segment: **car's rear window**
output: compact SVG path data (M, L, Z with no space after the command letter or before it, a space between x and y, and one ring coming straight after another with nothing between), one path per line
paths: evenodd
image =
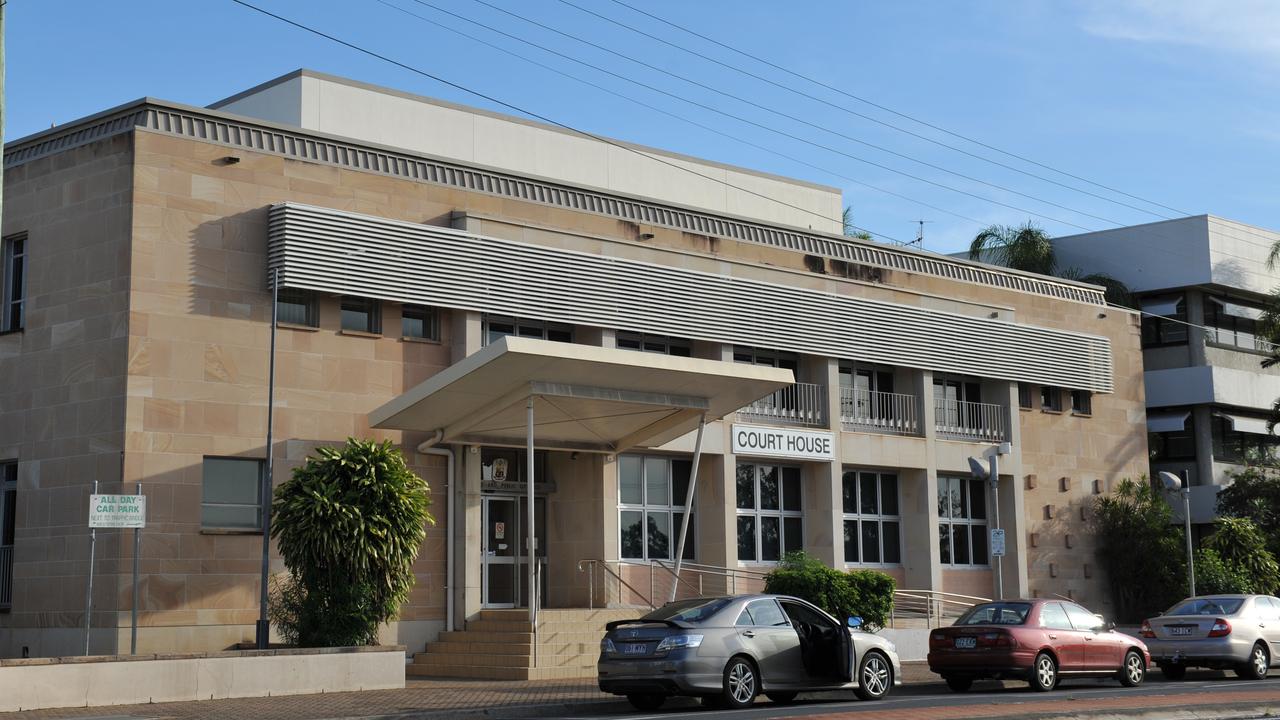
M1002 602L980 604L972 608L956 621L955 625L1021 625L1025 623L1031 609L1031 605L1027 603L1011 603Z
M1192 598L1184 601L1176 605L1168 611L1165 615L1230 615L1238 612L1244 602L1244 598Z
M705 598L672 602L645 615L642 619L647 620L665 620L697 623L705 621L731 603L729 598Z

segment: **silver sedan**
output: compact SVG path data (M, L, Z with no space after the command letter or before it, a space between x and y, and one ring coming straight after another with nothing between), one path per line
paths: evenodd
M670 696L698 696L709 704L737 709L749 706L761 692L776 703L788 703L803 691L851 690L864 700L884 698L895 684L901 684L901 668L895 645L882 637L859 630L861 619L850 618L843 624L810 603L793 597L772 595L747 595L690 599L673 602L638 619L608 623L598 662L598 683L601 691L626 696L636 708L647 711L658 708Z
M1263 595L1214 595L1185 599L1162 615L1143 621L1141 633L1153 658L1166 678L1175 680L1183 678L1188 667L1204 667L1218 669L1232 669L1242 678L1263 679L1277 662L1277 651L1280 647L1280 599Z

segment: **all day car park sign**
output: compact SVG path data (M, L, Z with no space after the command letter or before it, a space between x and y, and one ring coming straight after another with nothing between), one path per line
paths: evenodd
M145 528L146 495L102 495L94 494L90 496L89 527L94 528Z

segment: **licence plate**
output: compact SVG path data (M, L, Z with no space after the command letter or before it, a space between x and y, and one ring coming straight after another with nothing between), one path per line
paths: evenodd
M624 655L642 655L647 653L647 644L641 643L633 643L631 644L624 644L622 648Z
M954 646L957 648L964 649L971 649L976 647L976 637L956 637Z
M1171 626L1169 629L1172 636L1190 636L1194 630L1194 626Z

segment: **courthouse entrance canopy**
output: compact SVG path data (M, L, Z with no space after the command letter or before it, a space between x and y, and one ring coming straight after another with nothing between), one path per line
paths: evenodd
M674 356L509 336L499 339L370 413L370 425L375 428L443 432L442 442L526 447L529 441L529 412L532 405L534 447L615 454L636 447L657 447L697 429L700 419L717 420L795 381L790 370L713 360Z

